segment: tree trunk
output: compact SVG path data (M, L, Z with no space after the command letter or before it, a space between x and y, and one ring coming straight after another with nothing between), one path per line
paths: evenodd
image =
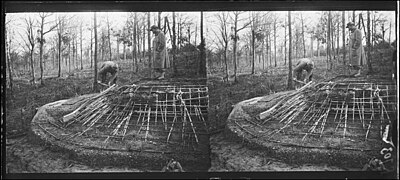
M119 51L120 52L119 48L120 44L120 36L118 36L116 42L117 46L116 53L116 60L119 61L120 59L119 55L120 55Z
M98 91L98 87L97 78L98 80L97 73L97 47L98 49L97 44L97 27L96 12L94 12L94 44L95 42L94 51L94 78L93 85L93 89L96 93Z
M61 34L59 31L58 38L58 77L61 77L61 65L62 61L61 60L61 52L62 54L61 49L61 41L62 43L61 38Z
M355 11L353 11L352 20L353 23L355 23L355 18L356 16Z
M345 42L346 44L345 39L345 11L342 11L342 43L343 59L343 64L346 65L346 53Z
M289 31L288 29L289 37L289 45L288 62L289 66L288 79L287 88L288 90L293 89L292 74L292 56L291 58L292 50L292 41L291 34L292 36L291 27L291 13L292 12L288 11L288 27Z
M73 68L75 71L76 67L75 54L75 38L73 38L72 41L72 60Z
M190 25L187 29L188 45L189 44L190 46L191 42L191 36Z
M138 24L136 24L137 28L136 26L137 32L136 31L137 41L137 57L139 60L139 62L143 62L141 60L142 57L141 56L140 46L141 48L141 34L139 34L139 30L140 28Z
M55 69L56 69L56 65L55 67L56 62L55 51L55 47L53 47L52 52L52 68Z
M263 38L262 41L262 47L261 52L262 58L262 62L263 72L265 69L265 55L264 51L265 45L265 38ZM254 64L253 65L254 67Z
M313 36L311 33L310 40L310 58L313 58L314 56L314 54L313 51L314 53L313 48L313 44L314 38L313 40Z
M196 27L198 27L196 23L195 30L195 38L194 43L197 47L197 37L198 31L197 33L198 29L197 31L198 28Z
M327 31L327 70L331 70L332 69L332 65L331 48L331 13L329 10L328 14Z
M124 61L126 61L126 43L123 43L123 51Z
M35 84L35 77L34 62L34 56L33 52L34 54L33 47L30 52L31 66L32 81L33 84Z
M148 31L148 54L149 66L148 66L150 69L150 76L153 77L152 61L152 55L151 40L151 31ZM147 20L148 29L150 29L150 22L151 24L150 20L151 16L150 18L151 15L149 11L148 13Z
M318 38L317 41L317 57L320 57L320 42L319 44L320 40Z
M173 61L172 59L173 67L173 71L175 77L177 74L177 62L176 64L177 59L176 55L177 51L176 53L177 48L176 43L176 16L174 11L172 15L173 20L172 31L173 36L172 39L172 51Z
M236 52L237 40L237 26L238 16L239 15L235 14L234 25L234 36L233 51L233 55L234 71L234 82L237 82L237 56ZM253 55L254 57L254 54Z
M392 25L390 20L389 27L389 38L388 41L390 45L391 42L391 29Z
M297 59L298 57L298 43L299 45L298 38L298 30L295 26L295 41L293 49L294 47L293 51L294 51L293 55L294 53L294 59Z
M383 21L381 25L382 37L382 41L385 42L385 29Z
M302 33L303 47L303 58L307 57L306 56L306 52L305 39L304 23L304 18L303 20L302 14L300 14L301 16L302 29Z
M266 50L265 48L266 52L265 51L266 55L266 64L267 68L269 66L271 66L271 59L269 57L269 45L270 47L269 40L269 32L267 32L267 34L265 38L266 46Z
M68 45L68 67L69 69L68 71L70 74L71 70L71 55L70 51L71 47L71 42L69 42Z
M336 59L338 63L339 57L339 48L340 34L340 24L339 19L336 27L337 30L336 35L336 53L335 53L337 57Z
M81 70L83 70L83 61L82 57L83 53L82 44L82 23L81 21L80 28L80 58L81 66Z
M371 72L373 71L371 61L371 44L370 40L371 38L370 21L370 11L367 11L367 48L368 46L367 51L368 54L367 57L368 71Z
M205 44L205 42L203 30L203 11L201 11L200 24L200 35L201 39L200 48L200 62L199 73L200 77L207 77L206 64Z
M135 72L138 72L138 67L137 56L137 52L136 47L137 41L136 36L137 38L137 12L135 12L134 15L134 22L133 41L132 45L133 47L133 56L134 62Z
M41 20L40 38L40 45L39 49L40 48L39 52L40 54L39 58L40 68L40 81L41 85L44 85L43 74L43 42L44 44L43 37L44 33L43 35L44 19L44 17L41 18L42 22Z
M274 53L275 67L277 67L277 63L276 50L276 18L274 21Z
M268 34L269 39L268 37L269 41L269 54L270 58L269 56L270 60L270 65L272 68L272 38L270 34Z
M91 31L90 46L90 61L91 59L90 64L91 62L90 66L92 69L93 65L93 33L94 29L92 30Z
M107 15L107 24L108 38L109 53L109 61L113 60L112 59L112 55L111 42L110 26L109 18L108 16L108 12Z
M161 12L158 12L158 27L161 28Z
M375 45L375 35L374 37L375 33L375 27L376 29L375 24L376 24L375 21L375 14L376 13L372 12L373 16L372 21L371 33L372 35L372 41L371 46L372 44L372 49L374 49Z
M181 20L179 17L179 21L177 29L177 36L178 34L177 41L177 48L180 49L181 47Z
M102 42L101 47L101 62L104 62L105 50L105 39L103 31L101 34L101 44Z
M146 37L145 39L146 35L146 28L144 24L143 27L143 47L142 56L144 60L145 56L145 50L146 52L145 48L146 42L145 44Z
M251 74L254 74L255 72L255 66L254 68L255 62L255 33L254 31L256 30L252 29L251 31L252 35L251 33L252 37L252 63Z
M331 29L331 35L330 33L331 37L331 53L333 56L333 60L331 61L336 60L335 49L335 43L334 45L335 39L334 34L335 30L334 25L332 21L332 16L331 19L330 25ZM333 66L333 63L332 64Z
M287 55L287 38L286 35L287 37L286 30L287 32L286 28L287 30L286 26L287 28L286 24L286 20L285 19L284 30L285 30L284 35L284 44L285 48L284 53L284 65L286 65Z
M12 52L10 51L11 37L10 39L8 35L7 37L7 28L5 28L6 39L5 43L6 41L6 51L7 67L9 75L9 84L11 97L13 97L13 79L12 75L11 60L10 53Z

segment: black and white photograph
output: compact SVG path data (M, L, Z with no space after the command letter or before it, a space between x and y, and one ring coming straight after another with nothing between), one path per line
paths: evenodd
M2 5L2 119L2 178L98 178L127 179L156 178L214 179L325 178L399 179L398 156L398 100L398 1L147 1L3 1Z

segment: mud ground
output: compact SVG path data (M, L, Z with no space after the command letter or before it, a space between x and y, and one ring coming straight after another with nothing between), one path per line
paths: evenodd
M44 146L38 145L29 141L26 135L29 128L29 124L35 113L35 109L45 104L59 100L90 93L92 79L91 75L78 75L67 77L46 79L46 86L33 86L28 83L29 76L25 77L15 78L13 93L7 92L6 103L6 154L5 159L6 173L70 173L93 172L153 172L159 170L148 170L137 167L91 167L76 161L70 160L69 155L58 152L51 151ZM349 171L362 169L348 169L341 167L333 167L326 164L306 164L300 165L286 164L278 159L263 157L256 151L249 149L241 144L228 141L224 137L223 131L218 130L224 127L224 122L228 116L233 104L253 97L262 96L276 92L285 90L287 72L284 67L271 67L267 73L239 76L239 82L235 83L221 81L223 73L216 73L209 77L210 82L209 86L210 102L209 112L210 116L210 123L214 131L210 139L211 157L212 164L209 170L211 172L254 171ZM329 79L345 72L345 67L339 66L331 71L326 71L324 63L325 59L321 59L320 67L316 69L314 78L318 80ZM121 74L118 81L122 84L128 84L137 81L140 77L125 70ZM90 74L90 71L82 71L81 74ZM375 70L380 72L391 73L389 71Z

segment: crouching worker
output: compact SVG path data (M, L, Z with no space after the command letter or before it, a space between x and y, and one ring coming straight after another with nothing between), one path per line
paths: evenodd
M117 64L115 62L111 61L105 61L101 66L99 70L98 75L101 81L101 83L106 84L110 86L113 84L116 84L117 79L117 75L119 68ZM112 74L111 75L110 81L106 82L106 78L108 73Z
M180 163L177 161L173 159L172 159L167 163L166 167L165 165L161 171L162 172L185 172L182 167Z
M301 58L297 63L294 69L293 70L293 74L295 75L295 79L294 80L298 82L301 81L305 83L312 81L313 71L314 67L314 63L311 59L307 58ZM304 78L303 77L303 71L305 70L307 72Z

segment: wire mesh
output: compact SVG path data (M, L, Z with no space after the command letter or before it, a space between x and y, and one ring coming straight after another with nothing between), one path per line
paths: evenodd
M146 84L138 85L113 86L104 91L94 98L88 99L89 103L75 112L74 118L66 122L60 122L69 133L62 136L62 139L78 143L82 141L81 137L83 136L91 138L102 139L103 143L115 143L110 141L118 140L124 142L142 141L148 143L160 144L158 146L177 146L197 150L200 144L204 146L208 139L208 124L207 120L208 96L208 90L207 86L199 85L186 85Z
M392 121L396 120L396 86L392 82L386 81L373 82L364 80L344 79L334 82L308 83L300 89L284 95L278 96L274 100L275 103L252 119L252 124L256 124L249 129L248 121L233 121L243 130L249 133L253 136L269 141L283 144L306 147L335 148L344 149L373 150L378 148L377 145L381 144L384 133L387 126L392 126Z

